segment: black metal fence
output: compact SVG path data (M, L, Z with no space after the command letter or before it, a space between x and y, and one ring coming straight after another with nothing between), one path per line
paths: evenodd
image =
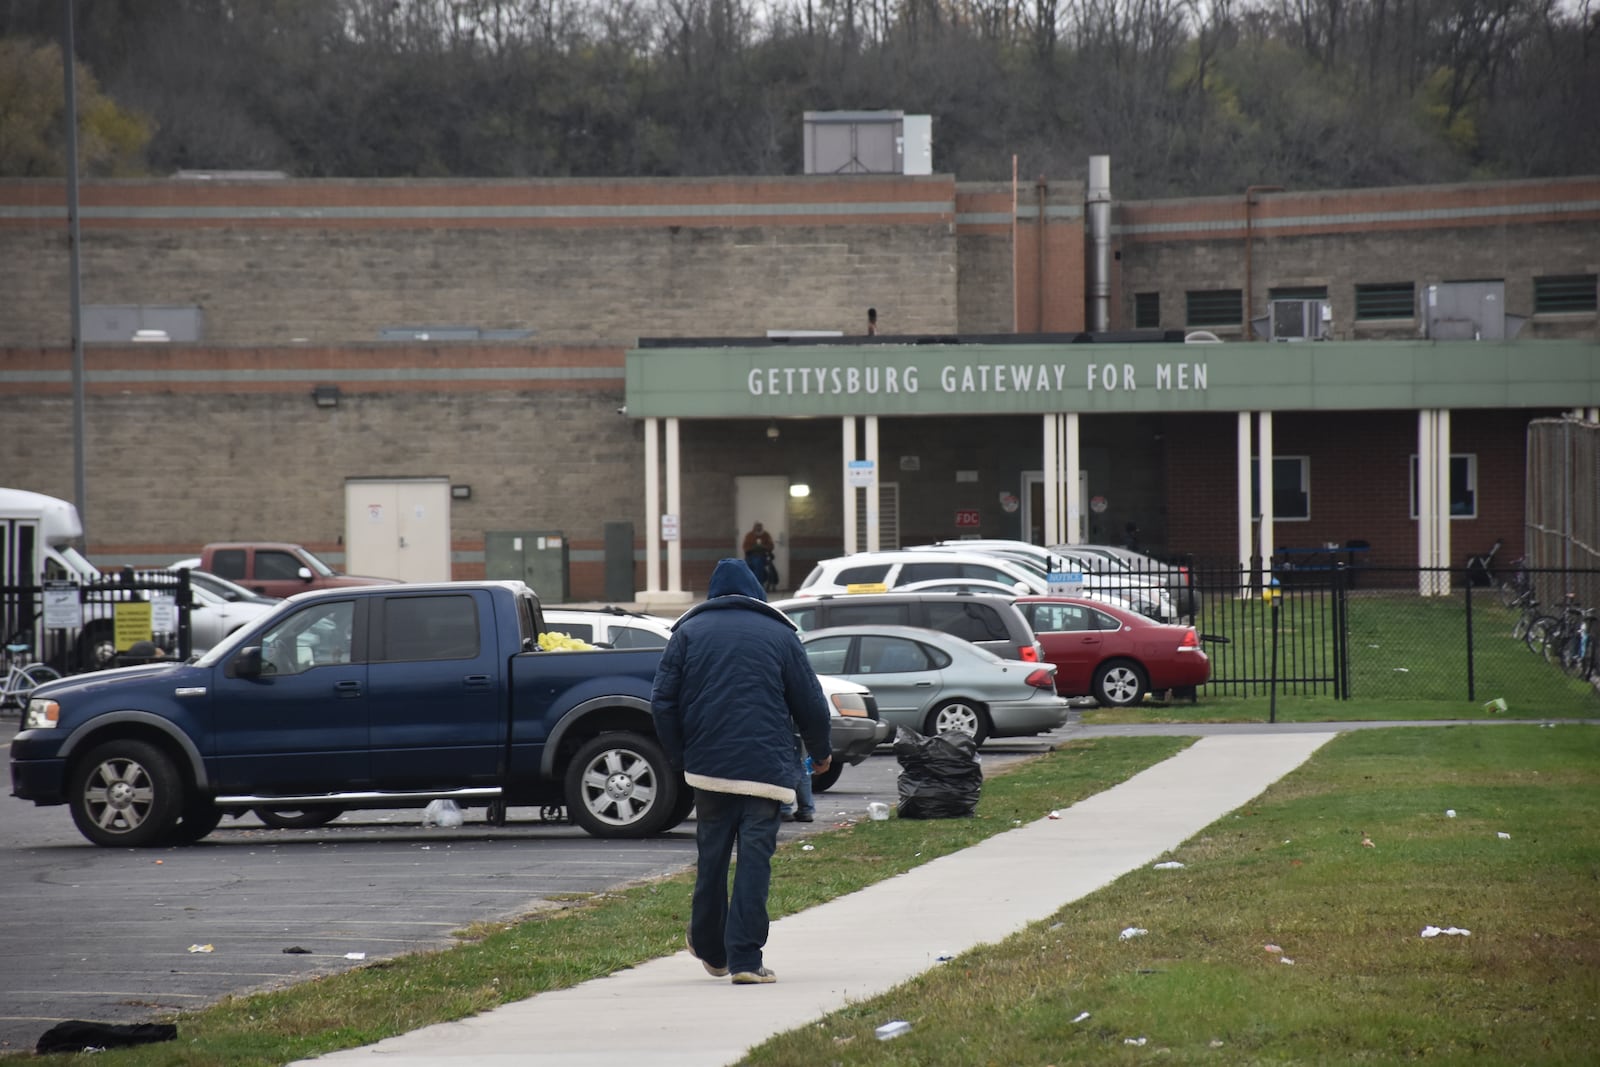
M1201 695L1236 697L1263 696L1435 700L1485 704L1498 699L1523 709L1600 707L1594 681L1570 677L1514 635L1524 615L1561 615L1567 609L1600 605L1600 569L1554 568L1440 568L1353 566L1340 557L1315 568L1285 556L1271 566L1189 565L1183 571L1194 602L1188 617L1204 640L1213 671Z
M192 651L191 618L193 604L188 572L136 572L126 569L90 584L64 583L40 586L0 586L0 632L6 645L27 644L30 658L43 661L63 673L77 673L156 658L188 658Z

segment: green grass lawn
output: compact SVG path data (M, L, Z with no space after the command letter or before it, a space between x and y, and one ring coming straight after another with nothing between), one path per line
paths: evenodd
M770 1041L748 1059L751 1066L1199 1063L1593 1063L1600 1011L1600 727L1523 725L1500 728L1402 728L1347 733L1246 808L1219 821L1174 852L1182 870L1139 870L1002 943L974 951L901 987ZM885 1043L874 1039L874 1027L898 1018L912 1023L910 1033ZM1469 929L1470 936L1421 937L1427 926ZM1117 934L1131 925L1150 932L1125 942Z
M1347 599L1349 701L1334 700L1332 684L1281 683L1278 693L1279 721L1313 721L1503 717L1516 719L1600 717L1600 696L1593 685L1570 678L1509 635L1517 616L1487 596L1474 597L1470 662L1465 605L1461 596L1424 599L1410 594L1356 593ZM1234 678L1267 679L1271 668L1271 612L1260 601L1211 599L1196 629L1228 638L1227 644L1207 644L1217 685L1202 688L1198 705L1142 708L1133 713L1090 713L1084 721L1256 721L1268 718L1269 691L1263 682L1243 693L1222 683ZM1337 669L1330 617L1317 610L1320 600L1290 595L1279 607L1279 677L1332 677ZM1496 698L1506 700L1507 712L1489 711L1483 706Z

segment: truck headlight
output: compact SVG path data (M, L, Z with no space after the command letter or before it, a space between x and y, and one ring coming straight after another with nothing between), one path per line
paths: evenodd
M29 701L25 722L25 729L48 729L58 726L60 709L57 702L49 699L36 698Z

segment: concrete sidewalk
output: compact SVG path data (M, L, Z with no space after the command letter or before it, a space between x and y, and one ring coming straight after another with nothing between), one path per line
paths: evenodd
M1244 805L1334 737L1334 731L1204 737L1184 752L1060 813L988 839L972 847L773 924L765 957L780 979L773 985L742 987L709 976L684 952L569 989L539 995L459 1022L435 1025L371 1045L300 1062L327 1066L425 1067L504 1064L597 1067L626 1062L635 1067L708 1067L736 1063L747 1048L855 1002L877 995L936 965L938 957L998 941L1173 849L1214 821Z

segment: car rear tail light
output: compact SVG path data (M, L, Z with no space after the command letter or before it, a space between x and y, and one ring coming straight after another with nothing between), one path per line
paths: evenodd
M1037 645L1030 644L1030 645L1019 646L1019 659L1025 662L1040 662L1041 659Z
M1198 651L1200 643L1197 635L1194 629L1190 628L1185 630L1183 638L1181 640L1177 651Z
M1039 668L1033 671L1025 678L1026 684L1035 688L1050 690L1054 689L1054 669Z

